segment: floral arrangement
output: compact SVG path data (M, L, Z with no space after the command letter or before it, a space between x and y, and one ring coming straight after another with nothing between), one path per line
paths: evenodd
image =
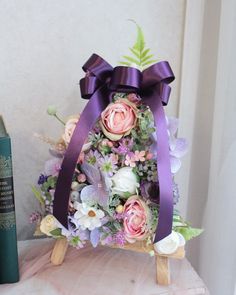
M143 103L140 96L136 93L122 93L118 92L113 94L111 103L105 108L96 124L90 132L86 142L83 147L77 162L72 181L68 209L68 228L64 227L53 215L53 204L56 185L63 158L74 131L76 124L80 118L79 114L68 118L65 122L59 117L54 107L48 107L48 114L58 119L63 125L62 136L57 142L43 136L38 136L49 144L51 157L45 164L44 171L40 174L37 186L32 186L33 193L41 205L41 211L32 212L29 220L37 224L36 235L45 234L57 239L65 236L70 245L80 249L89 241L95 248L98 244L107 245L117 245L121 247L128 243L134 243L141 240L148 245L152 243L158 221L159 207L159 193L157 167L158 156L157 152L157 142L153 115L148 106ZM168 237L154 244L155 251L162 254L170 254L174 252L188 240L200 234L202 230L190 226L180 215L177 210L174 210L172 232ZM181 157L187 152L187 141L183 138L177 138L178 119L171 117L166 117L169 141L169 150L173 183L173 203L177 204L179 197L179 189L174 180L174 176L181 167ZM150 49L145 48L143 34L138 26L138 38L131 51L134 56L124 56L125 60L122 64L143 67L154 62L153 56L149 54Z

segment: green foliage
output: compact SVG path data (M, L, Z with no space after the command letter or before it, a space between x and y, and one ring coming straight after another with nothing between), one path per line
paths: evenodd
M50 176L46 179L48 180L42 184L41 189L43 192L47 193L49 189L55 189L57 180L57 177L55 176Z
M124 61L119 62L123 65L127 66L131 66L134 64L138 66L140 70L142 70L146 67L158 61L155 59L153 54L150 54L150 48L146 48L145 45L145 41L143 32L141 28L135 21L131 20L132 21L136 24L137 30L137 36L136 41L133 47L129 48L131 55L123 55Z
M62 229L58 228L53 230L49 233L55 238L61 238L62 237L61 230Z
M155 130L153 122L153 116L149 109L146 109L141 112L138 113L138 129L132 129L131 132L132 136L135 140L135 144L134 148L138 150L145 150L145 146L149 144L150 142L150 137L151 135Z
M69 244L73 246L74 247L76 247L81 241L79 237L77 236L73 237L72 237L69 242Z
M35 186L31 186L32 191L34 194L34 195L38 201L39 201L42 206L44 206L44 201L43 197L41 193Z
M176 231L180 233L184 236L185 240L187 241L193 238L198 236L199 235L203 232L203 229L195 228L190 227L192 226L189 226L185 227L176 227L175 230Z
M203 232L203 229L195 228L191 227L188 223L184 221L182 217L177 214L174 214L173 219L173 230L180 233L184 236L185 240L187 241L193 238L198 236L199 235Z

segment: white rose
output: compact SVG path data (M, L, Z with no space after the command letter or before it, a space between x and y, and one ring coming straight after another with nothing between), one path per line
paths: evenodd
M179 233L174 231L172 231L172 233L163 239L158 242L154 244L154 248L159 254L163 254L168 255L172 254L180 247L185 245L185 240L183 236Z
M40 231L45 234L49 236L53 236L50 233L52 230L57 229L59 224L58 223L57 219L52 215L48 215L44 217L41 222L40 227Z
M119 169L117 173L111 178L113 185L113 186L112 190L113 194L117 194L121 196L125 196L126 191L127 192L131 194L135 194L137 190L137 189L140 185L137 179L137 177L135 173L133 172L131 167L124 167L120 169Z

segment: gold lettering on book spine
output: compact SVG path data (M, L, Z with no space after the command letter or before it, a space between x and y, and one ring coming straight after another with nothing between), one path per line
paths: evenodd
M6 213L0 213L0 230L8 230L14 227L15 227L16 223L15 217L15 213L13 212L10 212Z
M3 179L9 177L13 176L12 175L12 165L11 158L10 156L6 157L4 156L0 156L0 178Z

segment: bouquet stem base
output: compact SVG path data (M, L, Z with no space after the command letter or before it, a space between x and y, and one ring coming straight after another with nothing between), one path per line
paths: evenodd
M171 282L170 278L170 274L169 259L172 258L177 259L181 259L185 257L185 251L184 247L179 247L174 254L166 255L161 255L155 252L156 262L156 278L157 284L164 285L169 285ZM68 241L64 238L56 240L51 256L51 263L54 265L60 265L63 263L66 253L68 246ZM133 244L127 244L122 247L118 246L112 246L112 248L116 248L138 252L143 253L150 253L150 251L154 251L153 245L149 245L147 246L145 242L141 241Z

